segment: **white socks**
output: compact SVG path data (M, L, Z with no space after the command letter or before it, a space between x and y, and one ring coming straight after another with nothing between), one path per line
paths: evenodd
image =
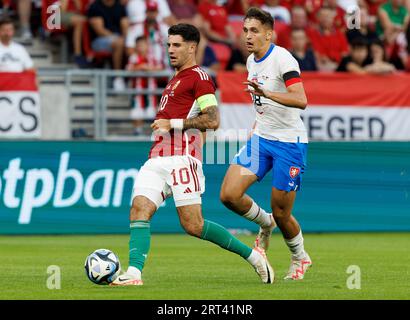
M126 273L134 276L138 278L139 279L141 279L141 272L138 268L131 266L129 266Z
M306 253L304 249L304 240L302 235L302 231L300 231L299 234L292 239L285 239L285 241L290 250L292 254L292 259L295 260L300 260L306 257Z
M271 216L272 215L267 213L253 201L251 207L248 212L243 215L245 218L256 223L262 227L267 227L271 225L272 223Z
M259 254L256 250L252 249L252 251L249 257L246 259L250 264L254 266L260 259L260 252Z

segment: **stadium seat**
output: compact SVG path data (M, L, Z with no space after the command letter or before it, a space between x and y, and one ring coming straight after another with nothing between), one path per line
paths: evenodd
M213 42L209 42L209 46L213 49L218 60L221 65L221 68L224 70L230 58L231 54L231 49L226 45L219 43Z

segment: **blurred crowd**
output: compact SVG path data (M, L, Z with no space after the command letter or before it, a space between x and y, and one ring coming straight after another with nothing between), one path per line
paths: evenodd
M202 36L197 58L200 65L215 71L224 70L244 71L248 54L242 29L243 16L250 6L258 6L267 11L275 18L275 32L271 41L288 49L298 61L303 71L345 71L355 73L384 73L399 70L410 70L410 14L410 0L139 0L1 0L1 16L13 18L22 40L29 41L34 36L65 33L70 39L73 61L80 68L97 67L100 60L109 59L113 69L144 70L159 70L168 68L166 49L167 30L170 25L182 22L192 23L200 29ZM59 15L58 20L49 18L56 11ZM115 85L119 87L123 86L120 78Z
M181 22L193 23L201 30L202 38L197 57L199 64L214 71L225 70L244 71L247 55L242 28L243 15L250 6L258 6L267 11L275 18L275 31L272 41L292 52L304 71L346 71L356 73L384 73L396 70L410 70L409 54L410 50L410 0L141 0L1 0L1 15L13 17L18 25L20 38L28 40L45 30L49 33L66 33L72 45L73 61L81 68L89 67L98 60L111 59L112 69L146 70L160 70L168 67L165 44L169 25ZM58 10L60 27L48 26L50 14ZM115 86L122 87L119 79Z
M10 19L17 28L18 35L22 41L29 41L35 37L49 38L56 34L68 37L72 60L80 68L92 68L109 65L114 70L129 70L152 71L169 69L166 51L167 28L171 25L184 22L194 24L201 31L201 41L198 48L197 57L198 64L213 71L228 70L246 72L246 60L249 54L246 49L246 40L242 31L244 14L250 6L257 6L269 12L275 18L275 31L272 38L272 42L289 50L298 61L302 71L343 72L362 74L384 74L399 71L410 71L410 0L57 0L1 0L1 19ZM135 125L139 128L141 119L152 118L156 111L151 108L157 104L156 97L138 95L134 99L134 104L144 108L134 108ZM2 39L11 38L10 23L1 23L0 28L0 55L10 49ZM127 84L135 88L157 88L157 81L139 78ZM113 88L120 91L128 87L123 77L113 79Z

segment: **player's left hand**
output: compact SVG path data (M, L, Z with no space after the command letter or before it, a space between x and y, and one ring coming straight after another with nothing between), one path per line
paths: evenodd
M267 95L267 90L262 88L260 84L258 82L254 81L247 81L242 83L246 85L252 87L252 89L249 88L249 87L245 89L245 91L258 96L262 96L266 97Z
M152 125L151 123L151 128L155 131L160 130L158 131L163 131L167 132L171 130L171 126L170 121L169 119L158 119L154 121Z

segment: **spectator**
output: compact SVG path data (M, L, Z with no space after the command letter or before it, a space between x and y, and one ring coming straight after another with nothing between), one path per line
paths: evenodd
M129 17L130 23L134 24L139 23L143 23L146 18L146 10L147 0L129 0L126 5L128 17ZM172 14L169 7L167 0L156 0L158 7L158 13L159 11L158 18L159 22L162 22L170 26L176 23L176 19Z
M357 38L352 42L351 47L350 54L342 59L336 71L341 72L347 72L359 74L364 74L368 73L365 67L371 63L369 56L368 45L367 41L363 38Z
M337 5L346 12L349 10L353 9L351 8L355 8L359 7L359 2L363 2L362 3L366 0L337 0Z
M22 45L17 43L13 41L14 34L15 32L13 22L7 18L3 18L0 22L0 72L13 72L34 71L33 61L26 50Z
M390 0L389 1L380 6L378 12L378 17L379 19L376 24L376 30L379 36L383 38L389 45L393 44L395 42L398 35L405 30L409 22L409 13L407 9L404 5L404 0Z
M23 41L31 40L32 38L32 34L30 25L30 21L32 8L32 0L16 0L18 1L18 3L17 7L20 24L20 35Z
M359 8L360 10L360 27L347 30L346 35L348 42L351 44L355 39L360 38L364 38L369 44L379 39L376 33L376 32L373 31L369 29L368 24L369 18L368 11L366 6L361 5Z
M141 36L145 36L149 44L148 49L148 53L152 61L163 69L166 67L168 61L166 51L166 45L168 34L168 27L165 23L158 21L158 15L159 15L157 2L152 1L148 1L146 5L146 18L144 22L131 26L127 35L126 45L127 49L127 54L130 55L134 51L136 39Z
M87 67L90 65L86 59L82 54L82 33L84 24L87 19L83 14L83 5L81 0L60 0L61 19L61 23L64 28L68 29L72 28L72 38L74 54L74 62L81 68Z
M308 16L309 21L310 21L315 24L317 23L317 14L320 8L324 6L324 0L305 0L305 2L304 6Z
M315 56L313 52L310 48L307 48L308 40L304 29L293 29L291 33L291 45L290 52L298 62L300 67L301 71L317 71L316 61Z
M265 4L261 6L261 10L262 9L270 13L273 18L275 19L275 22L279 20L287 25L291 24L291 18L289 10L285 7L280 5L278 0L265 0Z
M258 2L257 0L256 1L248 0L226 0L224 5L226 9L230 16L232 16L243 17L251 5L256 4L254 5L259 6L257 2ZM260 2L263 3L263 0L259 1Z
M410 22L407 27L406 33L404 34L404 38L402 42L402 46L399 50L399 56L405 69L405 70L410 71Z
M128 21L125 8L118 0L96 0L91 5L88 12L92 42L91 43L92 49L97 52L112 52L112 56L113 68L116 70L121 70L123 65L124 44L124 40L126 36L128 27ZM125 84L124 79L120 77L116 77L113 83L114 89L119 91L125 89Z
M205 34L207 38L211 41L222 43L230 46L234 45L236 41L236 37L234 32L231 26L228 21L228 14L225 8L217 3L217 0L205 0L199 4L198 10L202 17L204 21L203 28Z
M289 11L290 12L293 7L297 6L304 7L306 0L281 0L280 3L280 5L286 7Z
M246 40L244 34L243 32L237 44L237 47L232 50L231 56L226 67L226 70L230 71L243 72L247 72L246 64L249 53L246 47Z
M348 43L345 34L335 28L333 23L334 15L333 10L328 7L322 7L318 12L318 27L315 29L310 31L308 35L311 41L314 50L317 56L317 65L319 70L324 71L334 71L337 67L341 60L348 52Z
M374 41L370 46L370 55L372 62L373 63L366 67L366 70L370 73L382 74L394 72L396 69L394 65L388 62L387 63L385 49L382 42L379 39L378 41Z
M338 0L327 0L327 5L333 12L335 16L334 17L334 26L335 28L340 30L345 33L346 27L345 17L346 13L345 10L340 7L338 3Z
M202 32L201 31L201 36L200 41L197 47L196 60L197 64L201 66L209 69L215 72L219 71L221 67L219 61L218 61L215 53L211 46L208 45L208 41Z
M144 120L153 120L156 115L155 105L156 107L158 100L155 95L141 94L137 94L132 100L131 119L133 119L134 131L135 136L143 134L143 128ZM150 46L147 36L143 35L136 38L134 53L130 55L126 69L130 71L155 71L162 70L163 66L156 61L150 54L149 46ZM139 89L157 89L157 82L155 78L147 78L139 77L132 80L132 88Z
M302 29L307 32L310 28L308 24L307 14L305 8L297 5L291 8L291 24L282 29L282 31L278 33L277 38L277 44L282 47L289 49L291 45L290 46L290 41L291 33L292 29Z
M373 17L377 17L379 8L381 4L385 3L387 1L385 0L366 0L367 6L368 4L369 15Z
M168 0L169 7L172 13L176 20L175 23L189 23L194 25L199 28L201 27L202 23L202 19L200 14L199 14L196 6L192 0Z

